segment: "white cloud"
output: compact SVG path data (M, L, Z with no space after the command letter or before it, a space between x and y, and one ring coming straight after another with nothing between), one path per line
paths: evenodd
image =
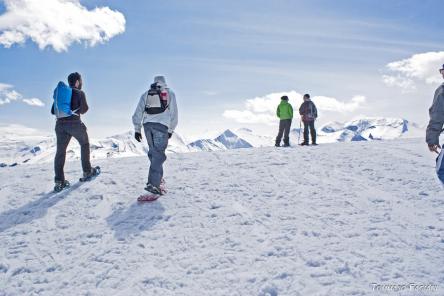
M393 87L399 87L405 91L411 91L416 89L416 86L413 80L405 77L398 74L398 75L395 76L391 75L383 75L382 78L383 82L388 86Z
M12 86L7 84L0 83L0 105L3 105L8 104L21 98L21 96L19 93L12 89Z
M8 48L15 44L23 44L29 38L38 45L41 50L49 46L58 52L66 51L73 42L84 43L91 46L108 41L113 37L125 31L125 18L123 14L117 11L114 11L107 7L99 7L89 10L80 4L80 0L3 0L6 8L6 12L0 16L0 42L4 47Z
M408 91L416 89L416 83L420 82L428 84L436 84L442 82L442 77L438 71L444 63L444 51L439 52L431 52L416 54L406 59L398 61L392 62L386 65L386 68L389 73L382 77L384 83L389 86L396 86Z
M322 96L315 96L313 99L319 110L344 113L348 112L352 112L356 110L362 106L366 101L365 96L359 95L354 97L348 102L342 102L335 98Z
M14 101L20 101L27 104L31 106L34 106L41 107L45 105L40 99L36 98L23 98L23 95L18 92L14 89L12 85L0 83L0 106L8 104Z
M276 117L271 115L267 113L253 113L252 111L248 110L238 111L240 110L226 110L223 114L224 117L235 120L237 122L241 123L262 124L272 124L276 121Z
M224 117L240 123L263 124L273 125L276 121L276 109L282 95L287 95L291 104L293 105L295 115L297 115L298 109L303 100L303 95L295 91L289 91L269 94L263 97L258 97L246 100L245 105L245 110L226 110L223 114ZM352 112L363 106L367 100L364 96L355 96L348 102L339 101L338 99L324 96L315 96L312 99L320 112L338 112L343 113Z
M23 99L23 102L31 106L35 106L42 107L45 105L40 99L36 98L31 98L29 99Z

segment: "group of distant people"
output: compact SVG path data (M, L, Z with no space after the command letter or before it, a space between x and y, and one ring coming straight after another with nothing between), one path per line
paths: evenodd
M429 110L430 119L426 132L426 141L430 151L438 154L436 161L436 172L440 181L444 184L444 150L439 141L439 137L444 130L444 82L436 90L434 96L432 105ZM290 133L293 117L293 109L288 97L289 96L281 96L281 101L277 108L276 114L280 121L278 134L276 138L275 146L280 148L283 137L283 147L290 147ZM303 142L299 144L298 138L298 145L309 145L309 132L311 135L312 145L317 145L316 140L316 132L314 124L318 116L316 105L311 101L309 93L303 96L303 102L298 110L304 125L303 138ZM439 71L444 80L444 63ZM299 129L299 136L301 131L301 126Z
M318 116L317 109L315 105L311 99L309 94L305 94L303 97L303 102L299 108L299 112L301 119L304 125L303 142L299 144L299 137L298 140L298 144L304 146L309 146L309 135L311 135L311 145L317 145L316 138L316 130L314 124ZM290 138L289 138L293 117L293 108L289 101L289 97L285 95L281 97L281 101L277 108L276 115L280 120L279 127L279 131L275 143L275 147L280 147L282 139L283 137L283 147L290 147ZM301 130L301 125L298 132L300 136Z
M167 86L165 76L156 76L149 89L140 98L132 119L135 130L134 138L140 143L142 139L142 125L149 149L148 154L150 165L147 183L145 189L152 194L162 195L165 191L163 177L163 164L166 159L165 153L170 139L178 123L178 112L175 93ZM68 86L60 81L54 92L54 102L50 112L57 117L55 129L57 141L57 149L54 162L55 178L55 184L54 191L58 192L70 186L64 175L64 167L67 148L72 136L79 142L81 149L81 160L83 172L83 181L88 181L99 173L99 167L92 167L90 160L90 148L87 128L81 120L81 115L88 111L88 106L85 94L82 90L83 81L81 75L76 72L68 75ZM435 92L433 103L429 110L430 119L426 133L426 141L430 150L438 154L436 169L438 177L444 184L444 153L439 143L439 137L443 130L444 120L444 82ZM310 94L305 94L299 110L301 121L304 125L303 142L299 145L310 146L309 137L311 133L311 145L317 145L315 123L318 116L317 108L310 98ZM282 96L275 115L280 119L278 134L274 145L280 148L282 139L284 148L290 146L290 133L293 117L293 108L289 101L288 96ZM439 71L444 79L444 65ZM299 136L301 131L300 125Z

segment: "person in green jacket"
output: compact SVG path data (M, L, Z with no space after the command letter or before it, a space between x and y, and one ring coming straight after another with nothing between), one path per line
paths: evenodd
M287 101L289 100L288 96L281 96L281 103L278 105L276 113L278 118L280 119L279 130L276 140L275 146L280 147L282 137L284 137L284 147L290 147L289 136L290 131L293 115L293 110L292 105Z

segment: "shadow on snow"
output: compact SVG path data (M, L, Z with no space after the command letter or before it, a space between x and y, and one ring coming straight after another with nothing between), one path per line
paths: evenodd
M19 208L11 210L5 212L0 214L0 232L3 232L17 225L29 223L46 215L48 209L55 205L65 197L67 196L76 189L83 185L85 183L77 182L69 188L61 192L57 193L53 193L53 192L46 194L37 200L31 202Z
M141 203L135 202L128 208L120 208L112 213L106 220L111 229L115 232L115 238L119 240L124 240L133 236L135 236L151 228L158 222L164 219L163 214L165 210L160 202L156 201L151 203Z

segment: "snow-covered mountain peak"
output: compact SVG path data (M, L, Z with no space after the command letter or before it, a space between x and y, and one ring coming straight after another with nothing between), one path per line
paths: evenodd
M243 139L238 136L230 130L229 129L225 131L220 135L214 140L221 143L228 149L251 148L253 147L252 145Z
M417 124L411 123L408 120L400 118L372 117L361 117L342 124L338 122L328 123L320 128L319 139L320 142L351 141L380 140L387 140L399 138L413 138L423 136L424 132Z

